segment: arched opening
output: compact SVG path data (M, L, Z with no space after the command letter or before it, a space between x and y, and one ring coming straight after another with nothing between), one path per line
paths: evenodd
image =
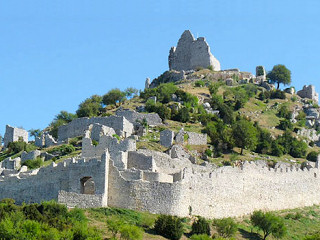
M80 188L81 194L95 194L95 184L92 177L82 177L84 178L80 179L81 189Z

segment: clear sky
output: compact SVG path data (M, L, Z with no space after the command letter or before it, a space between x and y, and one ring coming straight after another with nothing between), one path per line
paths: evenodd
M112 88L124 89L131 86L142 90L146 77L155 78L168 69L168 54L171 46L175 46L182 32L188 28L194 35L206 37L214 56L220 61L222 69L234 68L255 73L256 65L263 65L270 71L275 64L285 64L292 72L292 84L299 90L305 84L314 84L320 92L319 74L320 54L320 0L209 0L205 1L197 0L137 0L131 1L85 0L0 0L0 135L4 135L5 125L21 126L28 130L32 128L44 129L61 110L75 112L80 102L94 94L103 94Z

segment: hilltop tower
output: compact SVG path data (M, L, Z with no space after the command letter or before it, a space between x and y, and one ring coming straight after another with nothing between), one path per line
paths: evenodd
M177 47L171 47L169 55L169 69L172 70L182 71L183 70L187 71L188 70L194 70L199 67L208 68L206 67L212 66L215 71L220 71L220 63L212 54L209 46L204 37L200 37L196 39L194 37L190 31L186 29L181 36L178 42Z

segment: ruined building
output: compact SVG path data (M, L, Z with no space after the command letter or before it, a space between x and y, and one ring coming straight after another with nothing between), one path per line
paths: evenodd
M212 66L215 71L220 71L220 62L214 57L210 51L210 48L204 37L200 37L196 39L194 37L190 31L186 30L181 36L178 42L177 47L171 47L169 55L169 69L172 70L182 71L193 70L197 69L199 67L208 68L206 67Z
M57 164L53 163L48 167L27 171L25 167L19 169L20 159L14 160L7 159L0 167L0 198L14 198L18 204L37 202L54 199L70 207L93 207L108 206L126 208L150 212L182 216L199 215L209 218L218 218L248 214L258 209L275 210L320 204L320 173L318 163L303 170L299 167L279 164L274 168L270 168L265 161L245 162L237 167L227 166L217 168L210 164L196 165L186 154L181 146L185 134L189 135L188 144L206 144L205 135L192 133L182 130L177 133L173 143L174 134L167 131L162 136L162 142L169 141L169 152L165 153L143 149L137 150L135 138L124 133L121 141L113 135L121 129L125 132L133 128L124 117L109 118L115 121L122 119L123 126L115 125L115 123L99 119L99 123L90 123L84 132L82 144L82 155L76 158L67 159ZM75 122L67 124L61 137L66 138L76 135L75 128ZM84 119L76 123L81 126L95 120ZM119 129L112 129L111 125L115 126ZM110 126L102 125L104 121ZM97 140L97 144L92 143Z

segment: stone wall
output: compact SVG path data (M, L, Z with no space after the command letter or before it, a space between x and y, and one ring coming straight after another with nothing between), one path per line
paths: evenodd
M28 153L24 151L22 152L21 157L21 161L22 163L27 160L31 160L35 159L40 156L41 152L42 151L36 150L34 150Z
M154 172L156 171L156 165L152 157L153 156L147 156L141 153L139 153L135 151L129 151L128 153L127 169L133 168L141 170L148 170Z
M148 124L149 125L156 126L162 124L162 120L157 113L151 113L143 114L145 113L140 113L130 110L118 110L116 113L116 115L120 117L124 117L130 122L134 125L136 125L138 120L138 122L143 120L145 118Z
M72 192L80 194L81 192L81 179L90 176L94 180L95 186L95 194L99 196L102 195L102 200L100 206L107 206L108 182L108 178L106 177L108 170L109 155L107 153L102 156L100 160L93 159L89 161L82 159L77 160L71 159L65 161L58 164L53 164L47 167L25 172L21 172L8 176L0 178L0 198L14 198L17 204L39 202L53 199L58 200L58 196L60 191Z
M81 208L95 208L103 206L103 194L97 194L93 195L87 194L81 194L72 192L60 191L59 190L58 197L58 202L62 204L66 204L67 206L72 208L76 207Z
M59 127L58 132L58 142L65 141L69 138L77 137L78 136L82 136L84 133L88 128L90 124L98 123L114 129L115 131L119 136L128 137L132 134L134 129L133 124L128 121L125 117L117 116L112 116L108 117L104 117L82 118L78 118L65 125Z
M210 51L210 48L204 37L199 37L196 41L195 39L190 31L186 30L181 36L179 40L176 48L172 47L169 54L169 70L175 70L179 71L184 70L193 70L199 67L207 68L208 66L212 66L214 70L219 71L220 69L220 64L218 60L214 57Z
M24 142L28 142L28 133L25 129L13 127L9 125L6 125L6 129L3 141L4 141L4 147L8 147L7 146L10 142L14 142L19 140L19 138L22 138Z
M303 89L297 92L297 96L298 95L303 98L308 98L314 100L317 104L319 100L319 96L318 94L315 90L315 86L311 85L304 85Z

